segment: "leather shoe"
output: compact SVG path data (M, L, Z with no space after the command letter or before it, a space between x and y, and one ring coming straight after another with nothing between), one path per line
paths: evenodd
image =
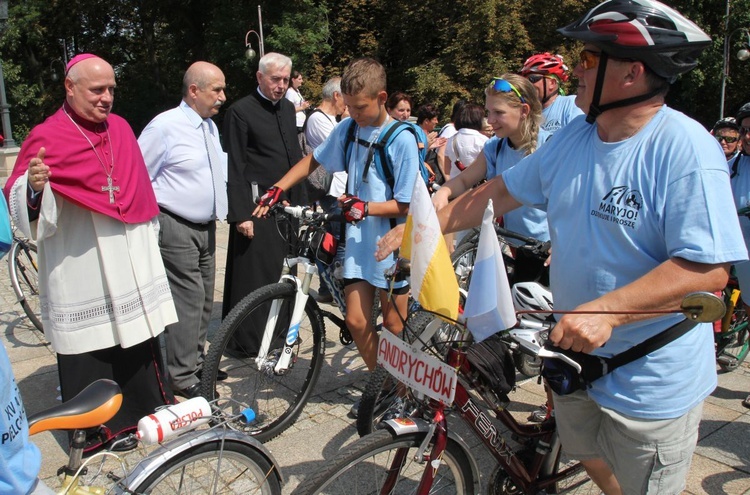
M217 372L216 377L216 381L222 381L227 380L228 376L227 372L224 371L219 369ZM202 369L199 369L195 374L198 379L198 380L202 380Z
M182 389L173 389L174 394L189 399L200 396L201 388L201 383L197 383Z

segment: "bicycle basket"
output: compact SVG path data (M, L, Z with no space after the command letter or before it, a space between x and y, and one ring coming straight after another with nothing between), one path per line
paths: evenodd
M466 351L467 358L476 371L483 377L490 388L504 400L508 401L507 394L514 388L516 381L516 376L513 358L509 348L499 334L495 334L481 342L472 344Z

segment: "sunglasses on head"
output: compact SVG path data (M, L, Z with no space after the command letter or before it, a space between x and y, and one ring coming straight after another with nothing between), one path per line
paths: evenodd
M718 142L724 141L729 144L733 144L739 140L739 137L729 136L716 135L715 137Z
M495 77L492 82L494 90L499 92L506 93L514 92L518 97L522 103L526 103L526 101L517 88L505 79Z

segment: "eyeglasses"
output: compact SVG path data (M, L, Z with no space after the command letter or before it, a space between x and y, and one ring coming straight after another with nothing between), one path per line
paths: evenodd
M733 144L739 140L739 137L731 136L716 135L715 137L718 142L724 141L729 144Z
M743 127L745 126L739 128L740 135L745 135L749 133L750 133L750 128L748 127Z
M579 59L581 67L585 70L593 69L598 67L599 59L602 53L583 49L579 54Z
M526 101L517 88L505 79L495 77L492 81L493 87L494 90L499 92L506 93L514 92L518 97L522 103L526 103Z
M536 83L547 77L547 76L542 75L538 74L529 74L529 75L525 77L532 83Z

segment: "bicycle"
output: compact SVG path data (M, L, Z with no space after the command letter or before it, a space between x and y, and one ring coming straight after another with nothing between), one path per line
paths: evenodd
M325 222L332 219L332 215L317 212L311 207L276 205L270 212L283 219L305 219L300 228L296 255L286 259L279 282L257 289L238 303L226 317L217 331L205 359L201 379L202 395L211 401L217 391L221 395L227 394L252 407L257 413L256 421L250 426L236 425L244 432L263 442L278 436L294 422L301 413L311 394L319 375L324 360L325 342L325 315L340 327L344 346L352 341L344 339L344 334L349 335L343 319L322 310L310 295L310 286L317 269L315 260L322 255L320 242L326 237ZM263 337L258 349L250 349L242 343L242 334L255 331ZM230 379L217 383L216 375L220 367L228 372ZM304 273L300 278L296 274L299 265Z
M511 287L517 282L522 282L526 278L545 279L541 281L546 284L546 276L541 272L531 275L527 269L519 278L516 273L516 257L519 252L523 252L525 257L536 262L542 262L549 256L550 246L550 241L540 241L506 229L495 224L495 229L501 246L503 250L503 259ZM468 290L473 272L479 240L479 229L475 228L463 238L451 256L452 262L460 288ZM541 368L541 361L519 352L514 352L514 361L519 372L529 377L538 376Z
M721 325L714 334L715 340L717 362L723 372L728 372L735 370L746 358L750 350L750 330L747 326L750 322L742 299L739 285L736 277L730 276L728 284L721 293L727 308L726 313L721 321ZM738 210L738 216L750 216L750 207L745 207Z
M114 381L101 379L94 382L72 399L28 418L30 434L53 430L73 430L73 434L68 463L57 472L63 477L59 494L79 495L112 493L119 494L186 494L231 493L280 495L283 478L275 459L265 447L254 439L228 428L226 424L240 420L240 416L226 416L216 400L211 404L212 426L207 429L195 429L194 418L177 418L169 423L171 427L180 430L180 434L151 450L133 469L128 469L124 460L111 450L98 452L84 461L82 457L86 436L86 429L97 427L115 415L123 400L119 387Z
M18 302L33 325L38 331L43 331L43 326L41 320L41 304L39 296L37 252L36 244L18 235L14 228L13 235L13 242L7 259L11 284Z
M319 472L305 480L294 493L300 495L354 493L420 494L449 493L462 495L480 493L479 469L470 448L461 437L450 431L447 416L452 413L459 417L487 448L498 465L490 479L488 493L494 495L553 493L601 493L597 486L589 480L580 462L568 462L562 451L553 416L538 424L520 424L507 409L510 399L497 386L492 376L478 371L468 357L470 349L462 338L452 341L446 356L433 352L429 344L434 325L424 328L404 329L418 334L422 349L385 336L387 344L381 346L378 363L408 387L419 408L411 417L385 420L378 430L355 441L343 450ZM581 373L580 365L565 355L541 346L553 323L538 322L536 331L513 329L503 331L525 352L538 357L561 359ZM695 295L683 309L685 315L697 321L712 321L724 313L723 303L710 294L700 294L712 300L698 305ZM488 409L510 432L510 439L503 435L484 411ZM410 356L405 362L401 355ZM457 324L463 334L466 330Z
M736 277L730 277L729 281L722 294L727 310L721 321L720 331L714 333L714 337L716 349L716 360L722 372L730 372L738 368L745 360L750 350L750 327L748 329L749 321Z

